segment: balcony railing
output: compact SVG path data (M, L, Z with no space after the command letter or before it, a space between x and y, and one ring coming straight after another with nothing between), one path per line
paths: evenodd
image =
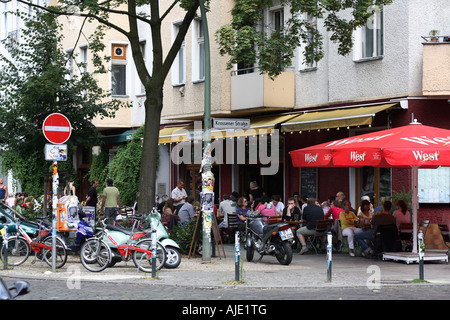
M444 96L446 97L450 96L450 74L448 71L450 68L450 36L435 36L438 41L431 41L430 37L421 37L428 41L423 42L423 76L422 83L423 87L422 91L425 96Z
M295 73L287 71L280 74L274 80L270 79L268 75L260 74L258 68L246 68L231 72L231 110L239 110L261 108L293 108L295 104Z

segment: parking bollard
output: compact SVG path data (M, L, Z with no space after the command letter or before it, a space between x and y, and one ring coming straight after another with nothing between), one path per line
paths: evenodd
M331 282L332 278L332 236L331 232L328 232L327 237L327 281L330 282Z
M419 278L420 280L424 280L424 251L425 247L424 244L423 233L421 229L418 233L418 243L419 267Z
M235 281L239 281L239 273L240 265L239 267L240 259L240 236L239 231L236 231L235 234Z
M5 224L3 231L4 230L3 240L4 244L3 246L4 250L3 254L4 262L4 268L5 270L8 269L8 232L8 228Z
M157 230L153 229L151 234L152 246L152 278L156 278L156 261L157 249L156 251L157 246L156 241L157 243L156 235L156 231Z

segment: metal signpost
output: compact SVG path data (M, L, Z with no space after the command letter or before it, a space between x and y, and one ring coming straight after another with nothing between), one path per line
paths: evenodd
M52 192L53 193L52 198L52 271L55 271L56 267L56 243L57 221L57 206L58 198L57 193L59 184L58 167L58 161L63 161L67 160L67 145L61 145L68 140L72 131L71 125L68 119L63 115L59 113L50 114L44 121L42 128L44 136L52 145L46 144L44 151L46 160L53 161Z

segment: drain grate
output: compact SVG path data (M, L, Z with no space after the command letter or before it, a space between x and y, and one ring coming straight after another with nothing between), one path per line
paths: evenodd
M404 284L409 283L409 281L399 280L382 280L381 279L380 284Z

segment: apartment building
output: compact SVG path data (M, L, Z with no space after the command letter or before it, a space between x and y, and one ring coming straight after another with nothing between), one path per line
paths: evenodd
M215 189L216 201L225 193L236 192L247 194L250 181L257 181L269 195L278 194L285 200L296 191L305 197L313 196L323 200L339 191L343 191L356 207L362 195L369 195L375 203L382 197L411 187L411 173L408 169L348 168L323 168L312 170L293 168L288 152L296 149L331 140L408 124L415 118L423 124L450 129L450 79L446 72L449 62L450 49L448 17L450 6L446 0L421 1L417 0L395 0L390 6L374 9L374 14L365 27L355 30L353 52L347 56L337 55L337 44L331 42L320 19L315 22L324 35L324 58L317 63L306 65L303 61L302 47L298 50L291 67L273 81L258 72L257 65L247 68L236 65L233 70L226 70L226 57L220 56L214 38L214 31L231 20L232 1L211 2L211 11L207 14L211 43L211 118L250 120L245 130L213 128L212 135L215 146L213 171L216 178ZM160 195L169 194L179 178L185 181L188 192L195 195L200 180L201 142L194 131L202 125L204 110L204 40L200 15L191 25L182 47L173 65L164 87L164 104L160 134L160 164L156 190ZM135 129L143 124L145 94L136 73L128 42L123 36L112 30L107 35L110 73L98 78L104 87L112 89L113 96L132 102L132 108L121 110L115 119L98 119L95 123L110 146L112 156L117 145L126 141ZM448 168L440 168L434 171L421 170L418 188L422 190L420 215L446 222L450 217L448 210L448 184L444 178L437 184L435 177L450 176ZM165 53L177 34L178 26L184 15L184 10L174 8L165 19L163 39ZM65 49L78 52L77 58L90 61L87 38L93 26L85 26L82 36L77 43L74 36L66 37ZM289 9L275 5L264 13L264 23L277 29L289 15ZM141 42L147 66L152 64L151 35L147 25L141 24ZM78 34L81 18L71 17L64 22L71 34ZM441 198L429 197L436 189L445 190ZM438 41L432 41L430 30L439 30ZM161 2L161 12L165 12L167 4ZM182 162L177 162L181 153L185 154ZM269 175L261 174L265 169L271 169ZM276 152L266 151L277 145ZM182 141L191 141L183 146Z

